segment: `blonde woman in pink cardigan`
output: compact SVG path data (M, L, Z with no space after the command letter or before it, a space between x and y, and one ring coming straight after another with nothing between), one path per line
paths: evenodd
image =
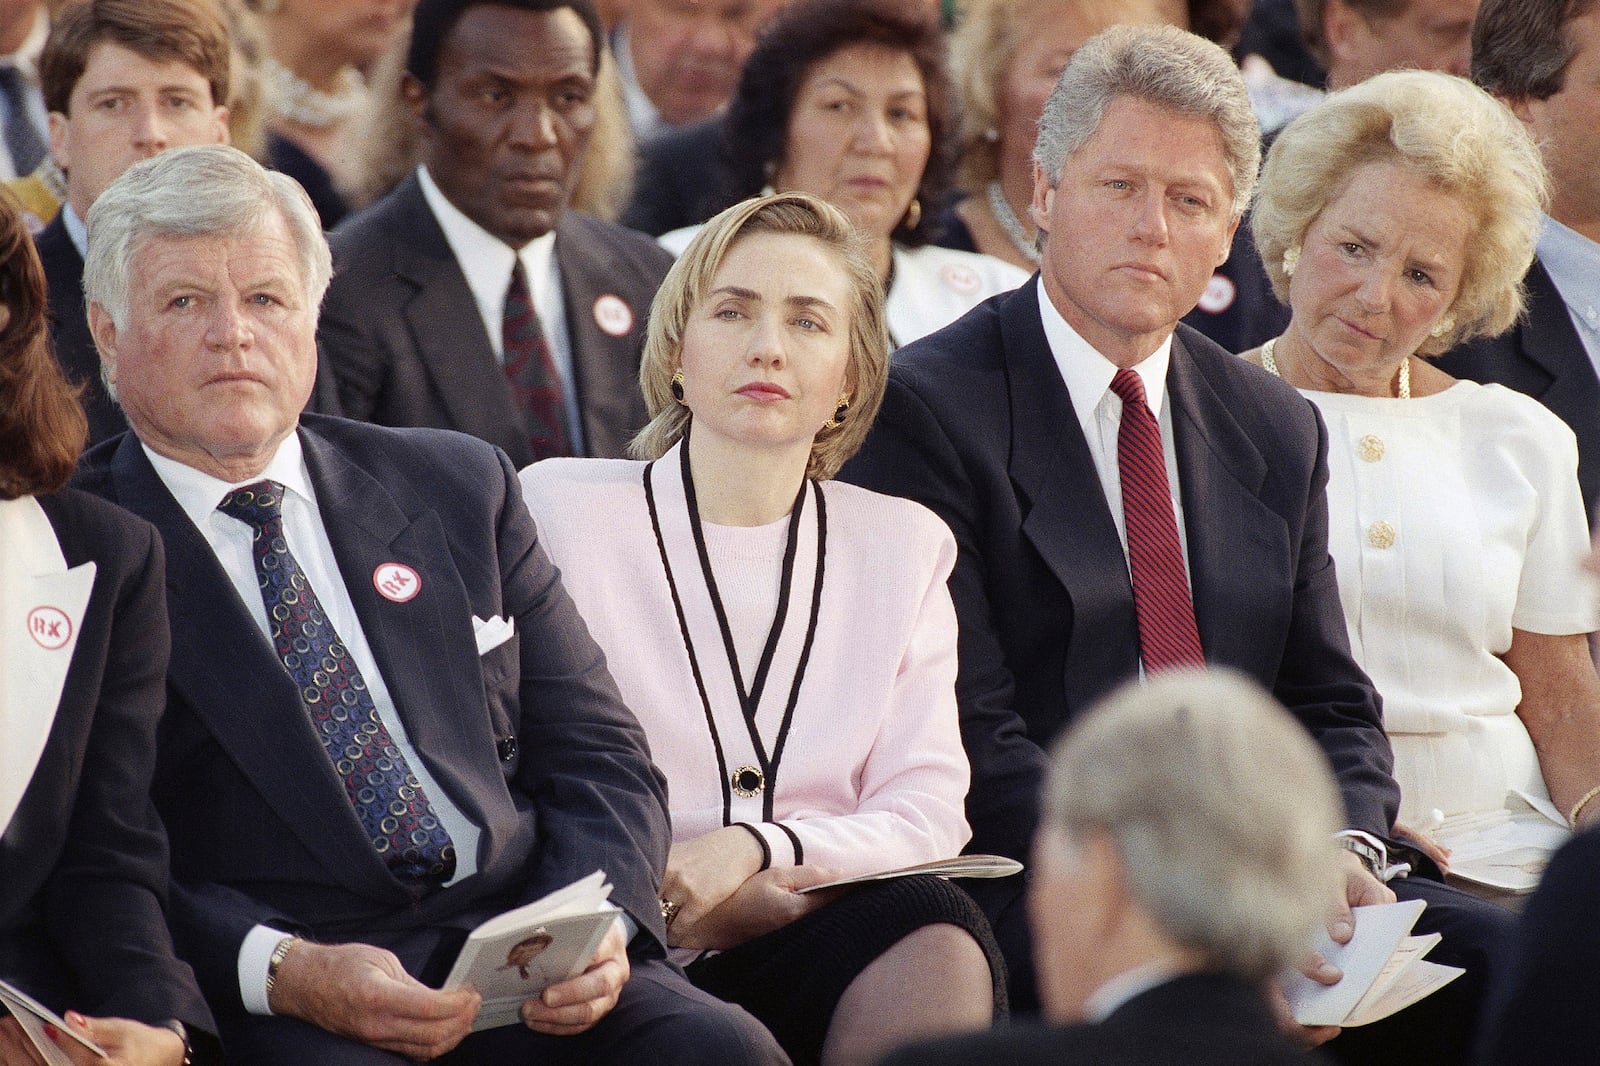
M800 193L739 203L709 223L669 274L652 309L640 378L653 419L632 446L644 460L549 460L522 471L524 492L541 534L668 780L674 839L661 889L670 945L698 985L744 1006L769 1026L797 1063L861 1063L918 1034L987 1026L1004 1006L1002 967L983 918L963 891L944 880L920 877L802 895L795 890L827 880L955 855L970 836L963 809L969 774L955 712L956 620L945 584L956 554L950 532L920 505L827 480L859 446L882 398L888 366L881 288L848 221L836 208Z

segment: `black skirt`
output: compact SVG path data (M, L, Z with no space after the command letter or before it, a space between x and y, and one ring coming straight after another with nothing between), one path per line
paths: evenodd
M764 1023L798 1066L818 1063L834 1010L846 987L870 964L901 939L925 925L951 924L969 932L986 954L993 979L995 1017L998 1021L1007 1014L1005 966L983 913L967 893L944 878L920 876L866 884L790 924L727 951L704 956L687 965L686 972L695 985L723 999L740 1005Z

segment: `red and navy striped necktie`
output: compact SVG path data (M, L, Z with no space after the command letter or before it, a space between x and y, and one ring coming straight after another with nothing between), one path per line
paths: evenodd
M1159 425L1149 406L1141 377L1131 369L1118 369L1110 387L1123 401L1118 440L1118 465L1141 657L1147 674L1174 667L1204 667L1204 657L1198 633L1184 559L1179 540Z

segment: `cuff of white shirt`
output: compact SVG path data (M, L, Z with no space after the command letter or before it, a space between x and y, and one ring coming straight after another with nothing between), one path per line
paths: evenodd
M266 988L268 971L273 953L284 940L292 939L292 935L264 925L257 925L247 934L240 948L237 966L241 999L247 1012L254 1015L272 1015Z
M623 932L625 945L630 944L639 931L638 923L625 911L619 909L616 922Z

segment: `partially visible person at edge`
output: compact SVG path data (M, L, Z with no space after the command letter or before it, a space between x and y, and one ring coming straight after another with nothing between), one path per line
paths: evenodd
M0 978L64 1014L69 1028L101 1045L111 1057L103 1060L65 1033L54 1035L55 1049L75 1066L177 1066L188 1061L218 1063L214 1023L189 967L176 959L164 915L168 878L166 838L150 797L169 650L162 543L148 523L85 493L65 487L86 438L86 417L48 350L45 279L27 229L11 206L0 203L0 871ZM42 1062L16 1020L0 1010L0 1065L33 1066Z

